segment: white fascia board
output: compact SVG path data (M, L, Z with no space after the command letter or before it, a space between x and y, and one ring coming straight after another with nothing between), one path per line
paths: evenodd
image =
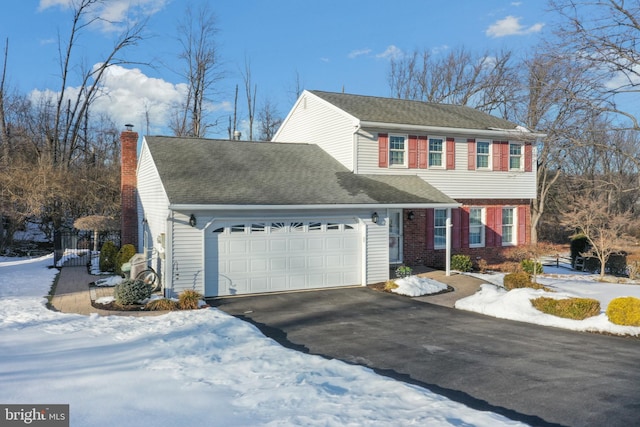
M478 129L456 128L420 125L414 125L394 123L360 121L360 126L364 128L380 128L406 131L411 130L420 131L437 134L456 133L467 135L475 135L489 137L514 137L520 140L537 140L545 138L547 135L542 133L526 132L520 130L514 129Z
M441 209L450 208L457 208L463 205L460 203L400 203L396 204L337 204L315 205L230 205L208 204L170 204L169 209L173 211L198 210L245 210L249 211L262 210L310 210L349 209L383 209L387 208L398 209L418 209L437 208Z

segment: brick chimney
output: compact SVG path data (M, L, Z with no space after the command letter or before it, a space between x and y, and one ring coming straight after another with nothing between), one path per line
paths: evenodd
M132 244L138 251L138 229L137 206L137 193L136 189L137 185L136 173L137 165L137 151L138 133L132 130L133 125L127 124L122 132L120 137L121 145L121 245Z

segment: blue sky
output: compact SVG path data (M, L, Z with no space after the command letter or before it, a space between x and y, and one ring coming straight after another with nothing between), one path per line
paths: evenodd
M390 57L418 49L442 52L462 46L479 54L487 50L507 49L525 54L551 26L551 16L546 13L546 2L539 0L401 0L397 1L325 0L319 1L273 0L223 0L209 3L217 19L218 33L216 37L225 77L220 83L212 107L223 125L208 136L225 136L236 83L240 85L239 106L244 110L242 71L246 60L251 64L252 80L257 86L258 106L268 97L284 117L294 103L293 91L296 73L303 88L381 96L390 95L387 77ZM145 108L150 111L152 133L164 132L169 102L180 94L177 34L178 20L184 16L185 0L107 0L100 14L115 20L148 18L146 33L149 37L127 53L126 59L154 65L128 65L114 70L105 83L110 95L95 106L112 115L117 124L131 121L139 129L143 128ZM9 84L24 93L40 93L59 90L58 37L67 40L71 15L67 5L73 0L7 1L0 16L0 38L9 38ZM83 32L74 62L77 68L93 66L109 51L117 34L112 27L94 25Z

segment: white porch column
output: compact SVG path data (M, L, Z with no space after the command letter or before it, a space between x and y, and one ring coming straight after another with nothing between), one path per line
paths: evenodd
M446 268L445 273L446 271L446 276L450 276L451 274L451 231L452 225L450 215L448 215L446 219L446 255L445 253L446 261L446 265L445 263Z

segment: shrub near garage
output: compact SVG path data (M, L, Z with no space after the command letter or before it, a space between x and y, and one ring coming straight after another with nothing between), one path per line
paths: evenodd
M179 294L178 301L178 307L182 310L197 309L199 302L203 297L203 295L194 290L186 290Z
M123 281L114 287L114 295L116 303L120 305L130 305L135 304L150 297L152 292L150 287L147 284L140 280L133 280L129 279Z
M594 299L584 298L555 299L547 297L541 297L531 300L532 305L537 309L547 314L569 319L580 320L600 314L600 302Z
M606 314L611 322L618 325L631 326L640 326L640 299L633 297L620 297L612 300L609 304L606 310Z

